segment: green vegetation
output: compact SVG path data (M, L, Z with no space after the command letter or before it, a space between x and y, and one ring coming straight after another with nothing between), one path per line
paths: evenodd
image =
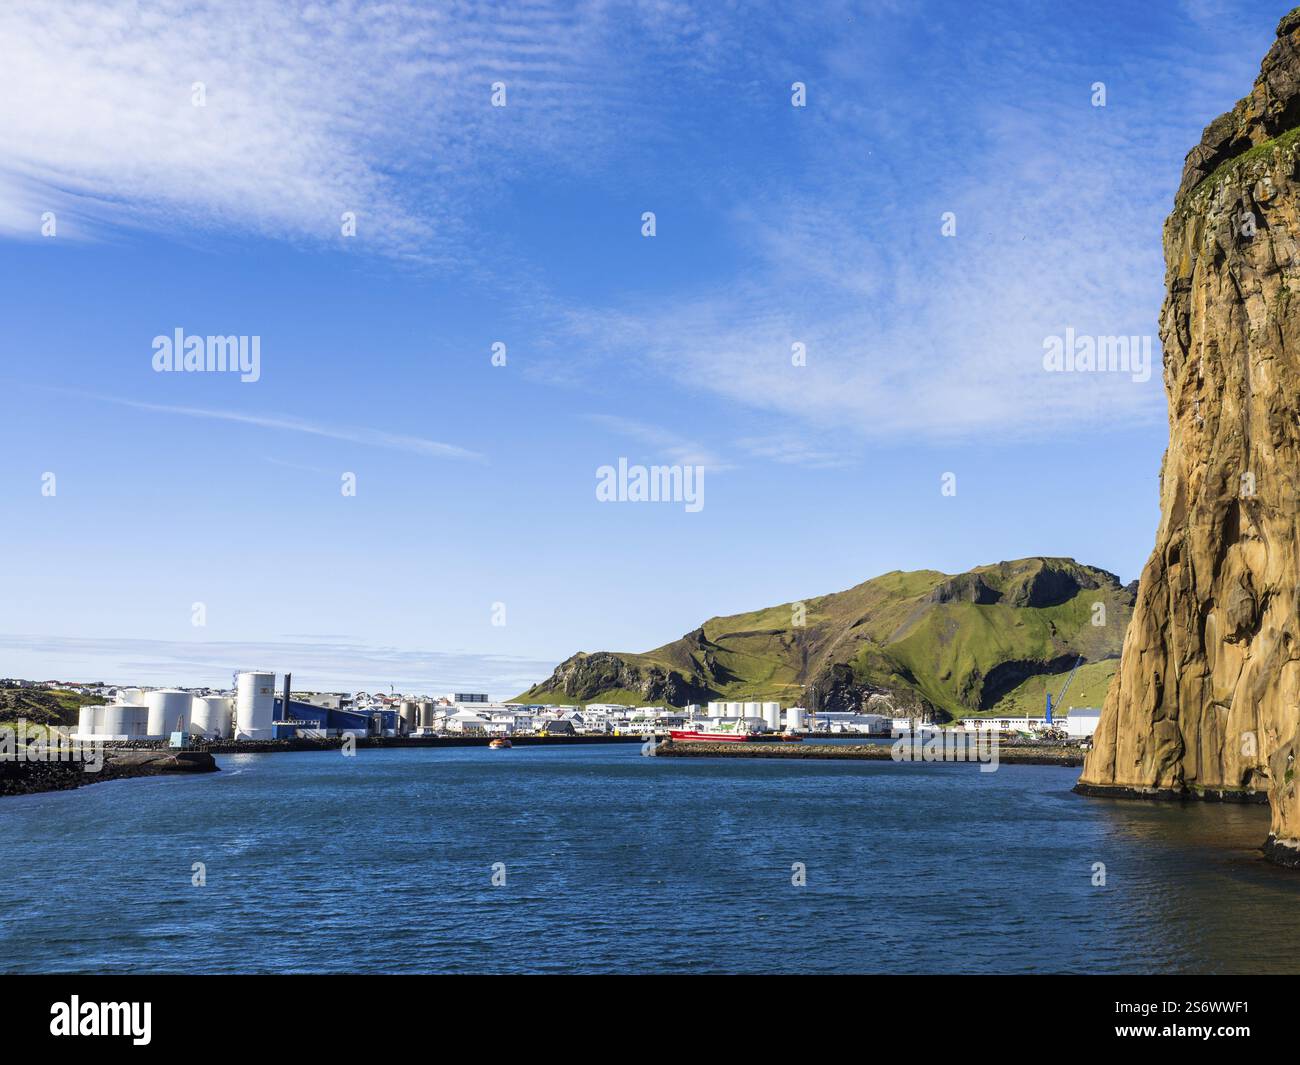
M0 723L10 724L22 719L33 725L73 725L77 723L79 709L83 706L104 704L106 700L93 696L85 696L63 689L15 688L0 688Z
M711 620L680 639L642 655L604 652L575 655L560 665L550 679L517 697L522 701L577 703L603 702L683 704L711 699L778 700L786 704L816 702L823 709L859 707L872 695L883 695L899 710L935 709L956 718L979 713L1041 712L1047 685L1057 692L1078 656L1086 660L1070 689L1067 705L1098 705L1117 658L1132 609L1132 596L1112 574L1065 559L1033 558L981 567L964 574L948 575L935 571L891 572L839 593Z
M1272 139L1252 147L1244 152L1225 161L1190 190L1185 200L1188 206L1194 198L1203 191L1209 191L1224 183L1229 177L1250 163L1270 155L1276 150L1286 150L1295 145L1300 136L1300 125L1287 131Z
M1046 692L1051 691L1056 701L1069 675L1069 669L1059 673L1031 676L996 703L987 716L1009 716L1040 715L1044 712ZM1119 658L1112 658L1095 662L1086 662L1081 666L1071 682L1060 710L1066 713L1070 707L1101 707L1112 679L1118 668Z

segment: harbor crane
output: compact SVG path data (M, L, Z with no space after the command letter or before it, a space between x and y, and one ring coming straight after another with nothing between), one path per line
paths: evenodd
M1054 703L1050 689L1046 694L1046 715L1045 724L1050 726L1053 721L1053 709L1059 709L1072 680L1079 667L1084 661L1083 656L1079 656L1058 695Z

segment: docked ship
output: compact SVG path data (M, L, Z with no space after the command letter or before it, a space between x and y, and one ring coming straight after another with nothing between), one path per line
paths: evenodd
M783 739L801 739L801 737L791 737L762 731L742 721L720 721L703 731L695 730L669 730L669 737L676 742L760 742L777 741Z

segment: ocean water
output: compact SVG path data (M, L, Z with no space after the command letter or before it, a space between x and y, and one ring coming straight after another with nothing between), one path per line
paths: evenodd
M70 792L0 799L0 972L130 972L1300 972L1300 876L1265 863L1258 850L1267 830L1267 808L1209 804L1170 805L1087 799L1071 793L1077 770L1017 765L982 774L972 765L645 758L636 744L549 748L406 750L220 756L221 773L198 777L108 782ZM792 884L796 862L807 872L804 886ZM1105 885L1093 885L1098 862L1105 864ZM201 861L207 885L191 883Z

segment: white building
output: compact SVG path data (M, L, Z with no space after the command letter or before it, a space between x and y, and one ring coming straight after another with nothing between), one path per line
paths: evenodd
M484 734L488 729L491 722L469 710L459 710L445 717L445 727L448 732L464 734Z
M1019 717L985 718L964 718L961 723L964 730L971 731L992 730L1002 732L1033 732L1040 731L1048 727L1044 716L1023 716Z
M1087 738L1093 735L1098 725L1100 714L1100 708L1081 707L1070 709L1065 721L1066 733L1069 738Z

